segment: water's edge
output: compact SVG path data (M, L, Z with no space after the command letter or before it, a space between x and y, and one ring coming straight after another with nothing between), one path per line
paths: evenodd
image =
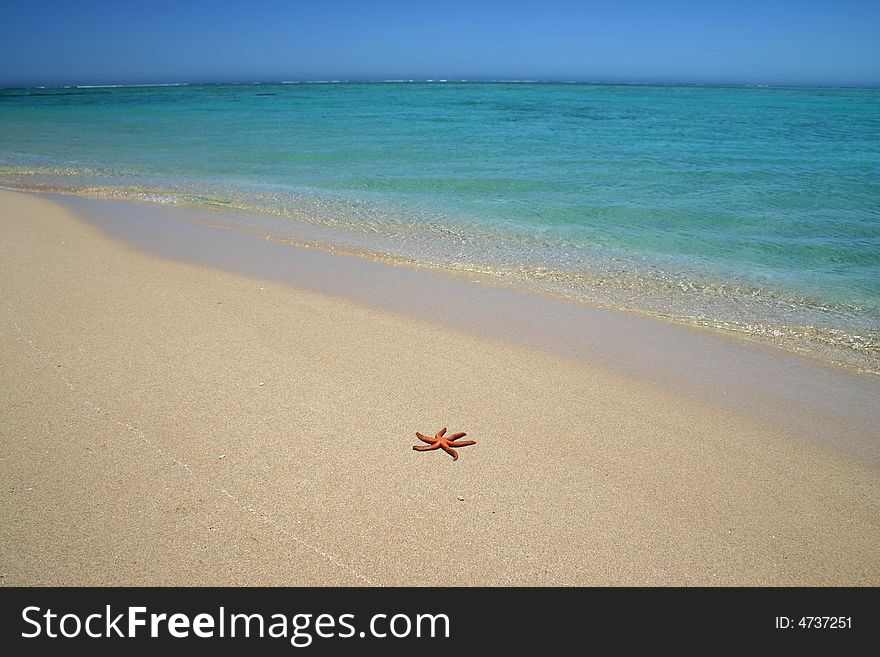
M682 290L688 295L695 292L692 279L666 279L656 290L657 306L646 303L643 277L632 281L642 297L637 301L632 290L621 284L620 272L594 272L589 275L545 267L517 264L502 266L464 259L439 259L430 255L414 255L418 250L394 250L387 248L387 236L375 237L361 226L336 222L311 216L306 209L286 208L276 211L239 203L233 199L196 195L168 189L149 189L102 186L81 187L0 178L0 187L15 190L103 200L120 200L176 209L189 221L226 229L287 245L319 248L335 253L347 253L379 262L444 271L499 285L521 288L575 302L710 330L749 341L766 344L865 374L880 375L880 330L868 327L853 330L793 322L768 322L764 320L738 320L696 312L672 312L667 302ZM718 281L697 294L726 296L725 282ZM763 297L759 303L785 307L793 302L784 298ZM760 296L761 290L751 290L750 295ZM487 243L497 236L487 236Z

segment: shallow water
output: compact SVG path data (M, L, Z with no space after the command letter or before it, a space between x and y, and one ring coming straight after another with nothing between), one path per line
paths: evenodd
M469 271L577 299L731 331L867 371L880 372L880 90L524 84L349 84L213 85L0 91L0 183L10 186L74 191L93 195L249 210L211 214L218 224L281 241L301 239L304 225L320 229L322 243L394 260Z

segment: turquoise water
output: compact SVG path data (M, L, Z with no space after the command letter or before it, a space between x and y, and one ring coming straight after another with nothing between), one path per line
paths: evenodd
M246 210L248 214L216 212L216 222L248 232L296 241L304 224L320 226L324 243L398 261L462 270L587 301L732 331L868 371L880 372L880 90L589 85L536 83L350 83L342 84L281 84L0 90L0 185Z

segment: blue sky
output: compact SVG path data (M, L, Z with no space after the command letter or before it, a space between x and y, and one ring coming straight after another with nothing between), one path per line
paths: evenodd
M0 23L0 86L324 79L530 79L641 82L697 82L880 86L880 0L731 0L726 2L673 0L543 1L447 0L443 2L345 0L199 1L13 0L5 2Z

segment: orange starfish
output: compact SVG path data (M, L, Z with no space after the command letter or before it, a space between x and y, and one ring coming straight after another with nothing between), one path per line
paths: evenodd
M423 445L414 445L413 449L417 451L429 451L441 448L453 457L453 460L458 460L458 455L454 447L461 447L476 444L476 441L470 440L454 442L459 438L463 437L467 434L463 432L453 434L446 438L443 437L447 429L444 427L436 434L434 438L430 438L416 432L416 436L422 441L429 444L427 446Z

